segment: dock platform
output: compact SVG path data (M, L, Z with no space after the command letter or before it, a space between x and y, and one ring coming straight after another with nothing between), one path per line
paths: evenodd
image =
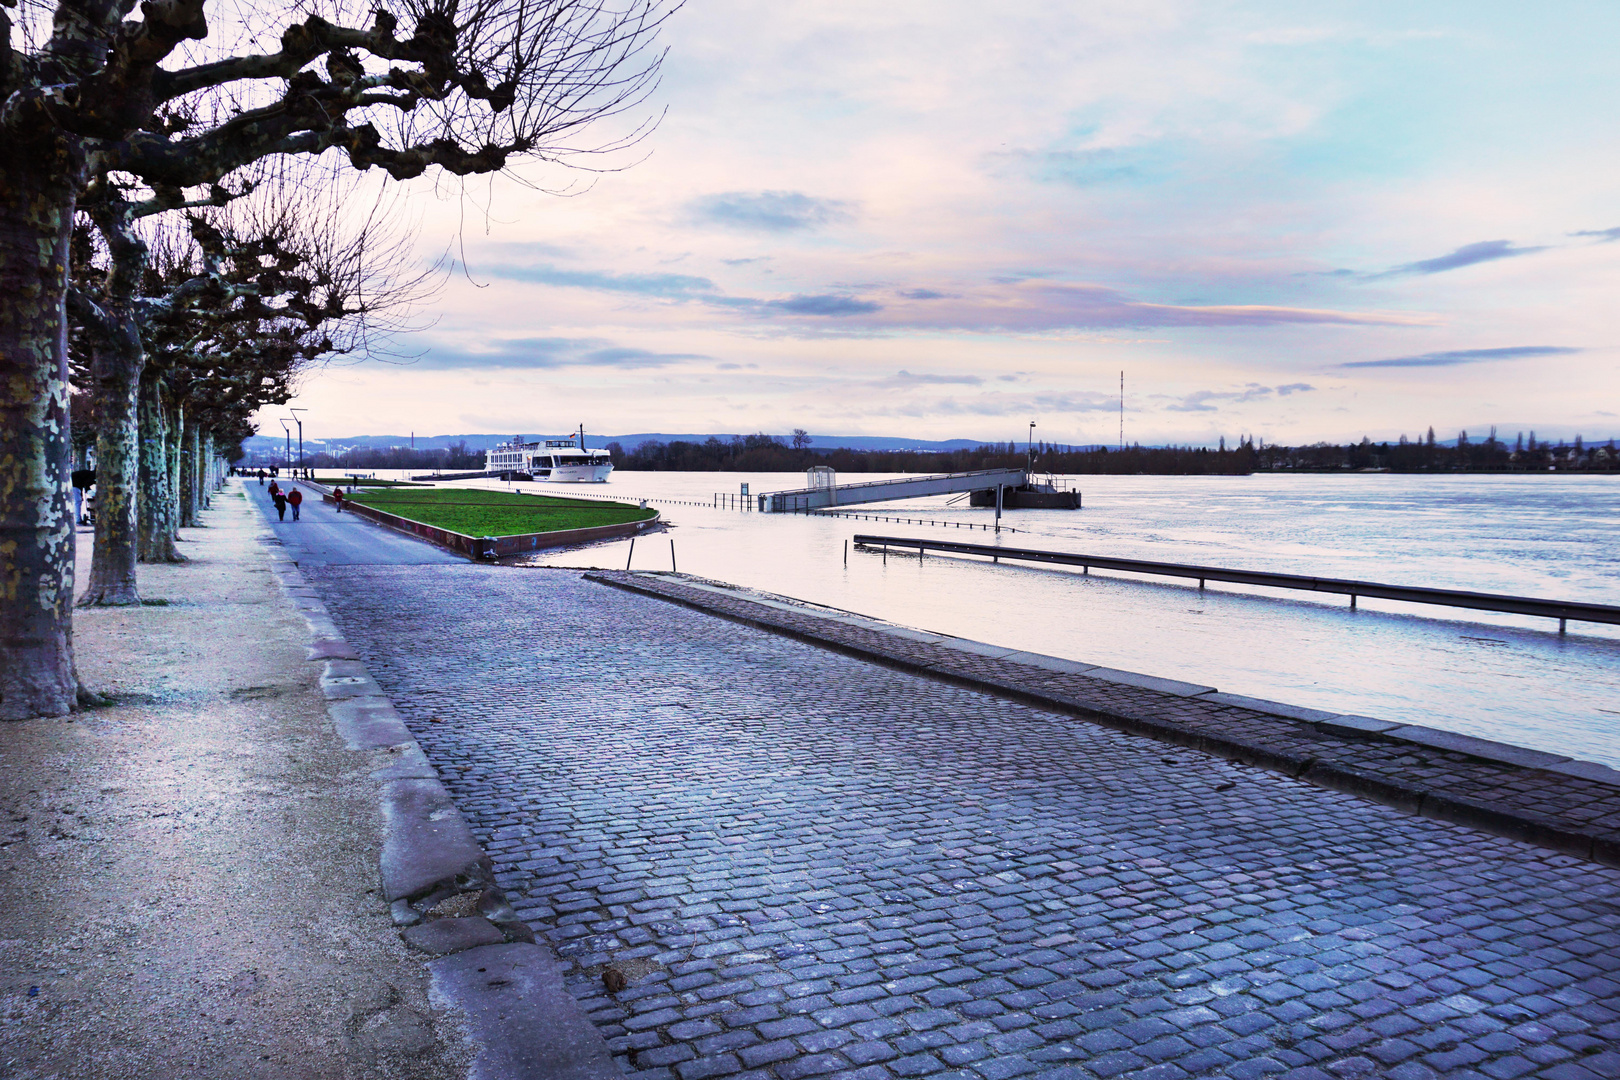
M771 513L800 513L832 507L940 495L1018 487L1029 483L1029 473L1022 469L996 469L911 477L851 484L837 484L762 494L758 496L760 511Z

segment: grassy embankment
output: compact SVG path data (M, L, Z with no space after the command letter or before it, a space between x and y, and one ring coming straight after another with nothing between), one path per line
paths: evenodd
M649 519L657 512L624 503L600 502L464 488L426 490L366 490L352 496L353 500L392 514L473 537L513 535L597 527Z

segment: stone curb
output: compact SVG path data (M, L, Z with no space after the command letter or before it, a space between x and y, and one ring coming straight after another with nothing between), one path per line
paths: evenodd
M281 589L304 619L312 636L306 660L323 664L320 683L335 729L349 750L370 754L383 824L383 847L380 869L384 897L407 945L424 954L434 1003L461 1012L475 1055L468 1074L483 1080L622 1080L604 1039L564 985L558 960L539 944L494 883L493 866L399 714L336 627L316 593L287 554L269 546L270 571Z
M1064 693L957 669L949 651L1145 690L1185 701L1240 708L1307 728L1317 737L1353 743L1374 741L1446 752L1556 783L1563 776L1620 789L1620 772L1603 765L1430 728L1351 714L1338 714L1220 692L1216 688L1128 672L900 627L873 619L668 572L591 571L585 579L654 598L859 658L1087 719L1112 728L1263 767L1315 785L1378 802L1403 811L1477 829L1620 868L1620 819L1611 819L1609 829L1583 828L1578 822L1497 805L1453 792L1433 789L1339 761L1328 761L1253 739L1201 730L1077 693ZM837 636L841 626L944 652L938 661L917 660L914 650L888 652ZM771 616L779 612L827 623L827 632L787 625ZM758 612L728 610L704 596L752 605Z

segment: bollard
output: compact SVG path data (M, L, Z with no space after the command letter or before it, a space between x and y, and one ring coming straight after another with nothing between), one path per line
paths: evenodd
M678 572L678 569L676 565L675 546L672 537L670 540L670 546L672 566L672 572Z
M631 562L633 558L633 552L635 539L632 535L630 542L629 551L627 555L626 570L628 572L631 566Z
M849 542L847 537L844 542L843 563L846 568L848 564L848 554Z

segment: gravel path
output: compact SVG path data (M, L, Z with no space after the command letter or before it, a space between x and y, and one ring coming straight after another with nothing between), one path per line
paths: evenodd
M0 725L0 1075L8 1080L178 1078L445 1078L467 1075L460 1020L430 1004L424 958L405 950L378 892L380 820L367 756L348 752L334 735L317 682L321 667L305 660L305 623L271 578L261 538L265 527L244 500L227 491L182 545L188 565L141 567L141 590L151 607L83 610L74 617L79 669L88 684L115 697L117 705L73 716ZM89 565L88 530L79 534L81 567Z

